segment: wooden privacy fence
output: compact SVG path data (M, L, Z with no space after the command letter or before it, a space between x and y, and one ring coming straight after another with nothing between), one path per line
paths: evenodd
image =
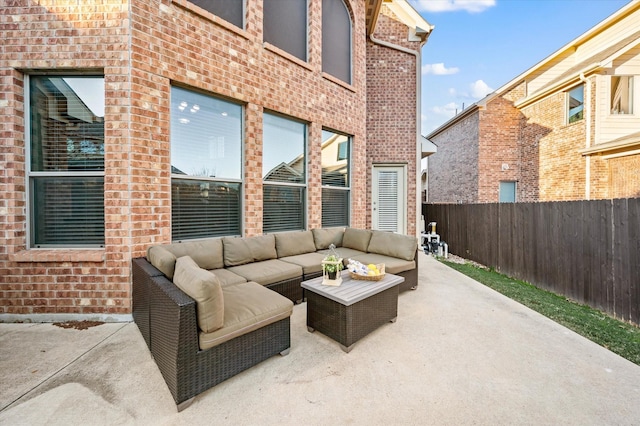
M448 245L449 252L494 268L502 273L514 277L604 311L620 319L640 325L640 198L606 200L528 203L472 204L423 204L424 223L437 222L437 232Z

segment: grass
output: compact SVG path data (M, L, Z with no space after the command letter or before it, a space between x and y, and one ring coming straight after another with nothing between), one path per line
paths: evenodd
M640 328L630 324L617 320L598 310L569 300L564 297L501 274L489 269L482 268L470 263L456 263L440 259L445 264L454 269L549 318L640 366Z

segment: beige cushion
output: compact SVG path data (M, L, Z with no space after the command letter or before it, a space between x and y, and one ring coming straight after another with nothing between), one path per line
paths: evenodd
M147 259L150 263L164 274L170 279L173 278L176 260L176 256L165 248L167 246L156 245L158 246L152 246L147 249Z
M262 285L266 285L296 278L303 276L302 267L276 259L272 259L265 261L231 267L228 268L230 271L243 277L249 281L253 281Z
M200 268L192 258L188 256L183 256L176 260L175 272L173 281L175 285L196 301L197 320L198 326L203 332L212 332L222 327L224 319L224 300L221 286L214 274L209 271Z
M209 333L199 332L199 345L202 350L210 348L232 339L288 317L292 314L293 304L289 299L254 282L249 282L222 288L226 306L224 314L224 328Z
M273 234L267 234L269 235L256 236L244 238L250 248L253 257L253 261L261 261L278 258L275 243L275 238Z
M304 275L308 275L313 273L322 272L322 262L325 256L326 255L316 252L312 253L308 253L285 257L277 259L279 260L297 265L301 267Z
M222 268L220 269L211 270L212 273L217 277L220 284L222 286L234 285L240 283L244 283L248 281L245 278L234 273L226 269Z
M413 262L417 247L417 238L405 235L389 232L377 231L373 231L371 239L369 243L368 252L380 254L402 259Z
M358 255L353 257L353 259L365 264L378 264L382 263L385 264L385 272L387 273L396 274L415 269L416 265L414 260L409 261L407 260L394 257L371 253Z
M313 234L316 250L321 250L329 248L330 245L333 244L337 247L341 247L343 243L344 228L317 228L311 230Z
M283 232L274 234L277 256L279 258L315 252L316 248L312 231L296 231L294 232Z
M224 237L222 240L224 248L224 266L228 267L242 265L257 261L273 259L277 258L277 254L275 246L275 237L271 234L267 235L250 237Z
M199 267L209 270L223 268L223 247L221 238L208 238L208 239L161 245L149 247L147 251L147 259L170 279L174 276L175 260L180 257L189 256L196 262Z
M368 247L371 236L371 231L367 230L351 228L346 228L344 234L342 244L343 247L350 248L364 252L368 252Z

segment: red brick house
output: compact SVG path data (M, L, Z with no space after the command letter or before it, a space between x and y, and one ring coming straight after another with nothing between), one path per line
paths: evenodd
M438 146L438 152L429 158L429 203L463 203L549 201L640 197L640 2L634 0L613 15L480 101L472 105L426 136Z
M15 0L7 2L0 12L0 132L3 141L0 150L0 220L0 321L65 319L79 316L111 320L131 319L131 258L142 256L151 244L227 235L250 235L325 226L375 227L415 235L419 234L419 167L421 156L419 81L420 52L432 28L405 0L282 0L274 3L261 0L202 1L198 0L97 0L86 2L51 0ZM393 193L401 207L394 215L378 217L380 181L390 174L401 178Z

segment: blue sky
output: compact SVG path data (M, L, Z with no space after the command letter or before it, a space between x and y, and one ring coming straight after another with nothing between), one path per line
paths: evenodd
M462 110L463 105L467 107L508 82L602 21L630 2L630 0L407 0L435 28L422 52L422 132L425 136Z

